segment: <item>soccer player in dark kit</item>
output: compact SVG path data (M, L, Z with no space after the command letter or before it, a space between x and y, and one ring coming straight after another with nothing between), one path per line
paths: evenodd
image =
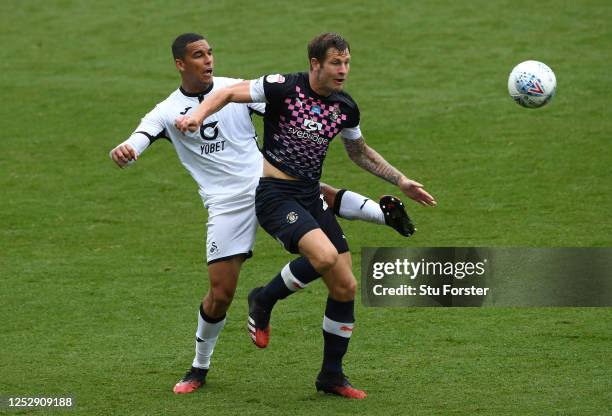
M160 138L169 138L181 162L196 181L204 206L208 211L208 221L206 225L206 254L209 288L198 309L194 360L184 377L174 386L173 391L178 394L192 393L204 385L210 368L212 355L227 318L226 314L232 302L243 263L251 257L256 234L255 192L263 169L263 158L257 146L255 130L250 113L265 114L265 103L232 104L204 120L198 131L186 136L173 126L177 115L186 115L217 90L242 81L214 75L214 61L213 50L207 39L197 33L183 33L172 42L172 52L181 81L180 86L146 115L129 138L109 152L112 159L120 168L135 162L149 146ZM338 190L322 184L321 191L326 201L340 217L351 219L358 219L378 224L386 224L406 237L415 230L398 198L389 195L381 197L380 204L347 189Z
M266 102L263 149L264 169L256 193L256 212L259 223L270 235L280 241L289 252L302 255L287 264L266 286L253 289L248 296L249 310L248 327L256 347L265 348L269 341L271 312L276 302L307 286L313 280L322 277L329 291L323 322L324 354L322 368L315 381L316 390L356 399L366 398L366 393L352 386L343 372L342 363L354 326L354 300L356 292L356 280L352 270L352 262L347 242L338 223L319 192L323 162L330 142L339 132L351 160L365 170L398 186L401 192L422 205L435 206L437 201L417 182L409 179L365 143L360 130L360 114L357 104L343 89L350 69L350 48L348 42L339 34L325 33L314 38L308 45L309 73L275 74L239 83L215 92L190 115L177 118L175 124L182 132L195 131L205 118L232 102Z

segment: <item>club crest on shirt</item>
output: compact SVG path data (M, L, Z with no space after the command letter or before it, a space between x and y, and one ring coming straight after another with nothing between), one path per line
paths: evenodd
M285 82L285 78L283 75L277 74L274 74L266 76L266 81L269 83L283 83Z
M329 114L330 119L334 122L341 116L340 111L338 107L334 106L330 111L330 116Z

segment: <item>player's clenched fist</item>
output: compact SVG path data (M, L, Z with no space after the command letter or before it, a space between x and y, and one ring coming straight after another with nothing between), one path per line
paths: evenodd
M198 128L198 126L202 123L190 116L184 115L176 118L175 121L175 127L180 131L184 133L187 131L195 132Z
M111 151L111 158L118 166L122 168L126 166L129 162L133 160L137 160L138 156L137 153L131 145L127 144L121 144Z

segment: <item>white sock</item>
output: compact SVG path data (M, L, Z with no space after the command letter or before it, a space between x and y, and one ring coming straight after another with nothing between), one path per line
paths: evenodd
M336 201L337 206L335 208L340 217L351 220L357 219L378 224L385 224L384 215L378 203L366 197L346 189L341 195L339 201Z
M210 360L219 335L224 326L226 321L225 317L220 321L215 323L211 323L204 320L201 313L198 313L198 326L196 334L196 340L195 357L193 361L192 366L197 368L208 369L210 365Z

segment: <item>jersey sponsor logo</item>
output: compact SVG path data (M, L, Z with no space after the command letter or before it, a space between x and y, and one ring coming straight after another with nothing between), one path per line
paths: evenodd
M312 133L303 129L297 129L292 126L287 126L287 130L289 134L294 135L299 138L307 138L319 145L327 145L329 141L328 139L319 135L315 133Z
M218 124L218 120L213 122L201 125L200 130L201 137L205 140L215 140L217 137L219 133Z
M285 78L283 75L277 74L274 74L266 76L266 81L269 83L278 83L280 84L285 82Z
M224 150L224 148L225 140L222 141L210 143L205 143L204 145L200 145L201 153L202 156L214 153L217 153Z
M322 123L307 119L303 119L303 125L306 131L312 132L313 131L318 131L322 130L323 126Z
M299 217L297 213L292 211L288 213L286 218L288 223L291 224L295 223L298 219Z
M200 145L201 153L202 156L223 151L225 144L225 140L220 141L212 143L207 143L218 138L219 132L219 128L218 121L214 121L209 123L203 124L200 128L200 134L202 139L206 141L204 145Z

